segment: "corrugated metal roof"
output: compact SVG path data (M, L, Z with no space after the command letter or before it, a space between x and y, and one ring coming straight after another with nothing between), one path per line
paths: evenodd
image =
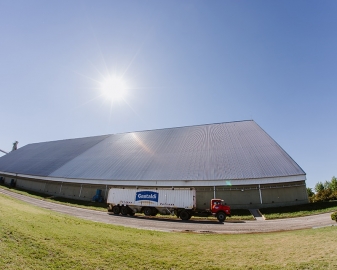
M108 135L105 136L89 137L88 138L72 139L57 141L29 144L0 158L0 163L1 171L24 174L34 175L47 176L59 168L99 142L105 139Z
M32 175L40 175L52 177L106 180L159 180L187 180L250 179L299 175L306 174L297 164L275 141L254 122L255 121L244 121L154 130L77 139L41 143L28 145L0 158L0 171L11 172Z

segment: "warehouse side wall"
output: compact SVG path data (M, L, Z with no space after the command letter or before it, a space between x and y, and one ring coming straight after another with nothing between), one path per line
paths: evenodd
M303 204L308 203L305 181L301 181L299 182L265 185L232 186L230 187L226 186L220 187L196 187L197 197L197 208L203 208L209 204L211 198L222 198L226 204L231 206L232 209L260 208L275 207Z
M232 209L244 209L276 207L294 205L309 203L307 195L305 181L298 182L273 184L269 185L224 186L214 186L195 187L196 193L197 208L204 209L209 207L211 198L219 198L224 200L227 205L231 206ZM106 201L109 187L122 188L126 186L114 186L70 183L46 181L26 179L17 179L10 177L4 177L3 183L9 186L13 178L17 188L48 194L54 196L80 200L91 201L95 195L97 190L101 189L101 194ZM143 188L155 189L158 187L148 186ZM132 188L138 188L135 186L128 186Z

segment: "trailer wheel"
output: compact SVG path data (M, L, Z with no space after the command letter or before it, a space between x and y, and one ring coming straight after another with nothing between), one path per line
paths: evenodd
M219 222L224 222L226 218L226 214L223 212L221 211L217 213L217 218Z
M121 209L121 214L125 216L128 215L129 212L129 208L127 206L123 206Z
M119 215L120 211L120 207L116 205L112 207L114 208L112 210L115 215Z
M135 212L130 209L129 214L130 216L134 216L135 214Z
M191 217L190 213L187 211L184 210L180 212L180 218L183 220L189 220Z
M151 216L156 216L158 214L158 210L156 208L152 208L151 211Z
M152 209L150 207L146 207L146 209L145 207L143 211L146 216L151 216L152 214Z

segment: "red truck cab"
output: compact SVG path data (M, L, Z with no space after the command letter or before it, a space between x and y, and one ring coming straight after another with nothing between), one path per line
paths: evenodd
M219 199L212 199L211 202L211 210L212 214L216 216L219 221L220 222L224 222L226 218L226 216L231 216L231 212L230 207L225 204L223 200Z

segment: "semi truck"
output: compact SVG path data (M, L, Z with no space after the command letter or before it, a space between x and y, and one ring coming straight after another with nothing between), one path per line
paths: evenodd
M183 220L188 220L193 216L200 216L204 217L211 216L215 216L220 222L224 222L227 216L231 217L231 211L229 206L225 204L222 199L211 199L210 202L209 208L201 209L196 209L196 190L192 188L193 189L154 189L110 188L107 199L108 211L116 215L132 216L136 213L143 213L147 216L155 216L159 213L162 215L175 215Z

